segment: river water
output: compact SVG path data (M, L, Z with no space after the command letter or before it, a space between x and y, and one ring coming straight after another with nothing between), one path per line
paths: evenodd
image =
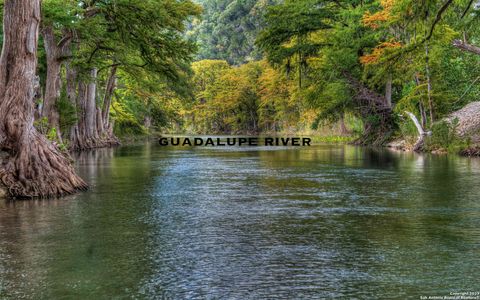
M418 299L422 296L448 295L452 292L479 291L480 239L480 160L448 156L418 155L344 146L322 145L304 148L173 148L150 145L99 150L81 154L77 159L78 172L93 186L89 192L61 199L44 201L0 202L0 298L15 299L312 299L338 298L383 299Z

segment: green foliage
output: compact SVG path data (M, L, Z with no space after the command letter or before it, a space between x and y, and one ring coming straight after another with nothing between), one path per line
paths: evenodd
M350 143L354 141L356 137L352 136L316 136L312 138L312 142L315 143L330 143L341 144Z
M58 132L56 128L50 128L46 134L47 139L55 143L56 146L62 151L67 151L68 149L67 145L59 140L58 136Z
M426 138L425 145L427 150L433 151L434 150L445 150L451 153L457 153L463 149L467 149L470 145L470 141L461 139L456 135L455 131L458 124L458 119L456 119L451 123L444 121L438 122L432 125L432 135Z
M59 120L61 132L65 132L69 130L71 126L75 125L78 119L76 107L67 99L65 90L62 89L60 98L56 101L56 108L59 114L60 120Z
M197 56L197 60L213 59L224 60L233 65L238 65L261 58L261 54L255 45L255 40L257 35L264 25L263 16L267 7L279 1L280 0L204 0L199 2L204 8L201 20L196 20L192 23L192 27L188 34L191 39L199 44L199 50Z
M418 138L418 131L414 123L409 120L400 123L399 130L399 134L409 145L413 145L417 142Z
M109 69L113 66L117 67L119 75L116 96L113 100L119 102L113 105L111 113L116 122L115 131L120 134L140 134L170 126L172 122L181 122L177 111L179 99L191 97L189 78L191 74L190 65L196 50L195 43L186 39L187 24L201 13L201 7L190 0L117 0L113 1L55 0L43 0L42 5L42 26L52 26L57 39L58 44L72 36L72 45L67 56L59 59L68 61L69 65L77 70L79 78L88 83L90 70L95 67L98 71L97 94L97 107L102 108L103 92L107 79ZM77 108L66 98L64 85L61 97L57 100L56 107L60 116L60 129L64 134L77 120ZM43 85L47 68L45 54L42 46L43 42L40 35L39 72ZM47 134L53 137L53 133L47 133L42 120L36 123ZM62 80L66 74L62 69Z
M34 127L42 134L47 135L48 130L49 126L48 118L47 117L44 117L40 118L34 122Z
M112 107L112 116L115 120L115 125L114 131L117 136L121 137L126 136L143 135L147 134L147 132L136 115L131 112L131 108L120 102L116 102Z

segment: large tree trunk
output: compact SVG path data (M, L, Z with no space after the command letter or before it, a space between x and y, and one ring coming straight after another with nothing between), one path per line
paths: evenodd
M75 108L77 117L78 117L77 96L78 86L77 77L78 79L77 73L77 69L71 65L71 62L66 64L66 94L67 98L71 105ZM77 134L78 130L78 126L76 124L71 127L68 135L66 138L70 140Z
M104 100L103 107L108 106L108 108L103 110L97 106L96 100L97 88L96 77L97 79L97 70L93 68L90 72L90 82L86 83L82 81L79 82L78 87L77 106L79 109L78 123L72 129L70 141L70 148L73 150L83 150L97 148L116 146L120 144L118 140L113 134L113 128L110 128L111 124L105 111L109 109L113 92L115 87L115 71L113 70L107 83L106 92Z
M47 66L46 85L42 115L48 119L49 128L54 128L57 132L57 137L61 141L59 113L56 108L56 101L60 98L61 90L61 78L60 74L61 70L61 63L57 58L57 47L53 30L53 29L50 25L43 30L44 44L46 54Z
M97 114L96 105L96 93L97 81L96 83L97 77L97 69L91 69L90 80L91 80L88 84L87 89L87 93L85 109L85 131L88 139L93 139L98 138L96 127L96 118Z
M53 27L50 25L42 29L44 41L44 46L46 54L47 66L46 86L42 116L47 117L50 129L55 129L57 133L57 139L62 142L62 137L60 129L60 117L56 106L57 102L60 98L62 85L61 78L61 72L62 62L69 51L70 43L72 36L69 32L66 32L63 38L57 43Z
M33 125L34 119L34 85L37 62L37 52L40 17L40 0L5 0L4 5L4 43L0 61L0 143L1 149L7 152L8 156L3 163L0 169L0 179L7 187L11 196L18 197L46 197L70 194L88 187L86 183L76 175L68 159L51 143L43 136L37 132Z
M90 148L88 145L86 138L85 127L86 111L87 85L82 79L78 83L78 94L76 98L76 106L78 110L77 115L78 119L76 124L72 127L70 137L70 148L73 150L81 150Z
M109 124L109 117L111 101L113 96L113 93L116 87L116 74L117 68L116 66L112 67L112 68L108 79L103 103L102 116L104 123L104 128L108 128Z

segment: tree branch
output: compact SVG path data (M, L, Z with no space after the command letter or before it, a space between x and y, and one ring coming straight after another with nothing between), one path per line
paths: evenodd
M462 20L466 15L470 9L474 1L475 0L470 0L470 1L467 6L465 10L464 11L464 12L461 17Z
M461 40L454 40L453 42L453 46L463 51L465 51L470 52L475 54L480 55L480 47L474 45L468 44L468 43Z
M443 5L437 14L437 15L430 29L430 31L427 37L426 36L426 40L430 40L433 34L435 28L438 23L441 19L443 14L447 9L453 2L453 0L447 0Z

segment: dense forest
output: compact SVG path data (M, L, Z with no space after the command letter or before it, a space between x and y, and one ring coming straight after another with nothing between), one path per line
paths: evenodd
M29 197L67 194L86 188L86 184L74 173L68 152L118 145L125 137L138 137L161 133L222 134L300 133L317 134L322 128L336 126L338 135L348 136L360 145L383 145L397 139L417 150L438 150L459 151L474 148L479 128L474 126L474 132L459 123L464 115L480 115L473 105L480 99L480 3L473 0L380 0L358 1L296 0L82 0L3 0L2 4L4 28L1 34L3 49L0 61L0 145L6 154L0 172L2 182L13 196ZM459 118L447 117L466 106L473 110L457 114ZM459 134L458 125L465 129Z

